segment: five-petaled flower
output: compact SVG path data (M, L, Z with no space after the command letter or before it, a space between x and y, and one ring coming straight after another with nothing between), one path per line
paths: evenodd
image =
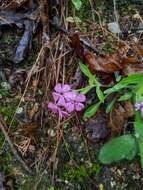
M73 111L80 111L84 108L84 104L83 104L86 100L86 99L85 95L81 94L77 94L71 89L70 85L66 84L63 85L59 83L55 86L54 91L52 94L54 100L54 104L53 102L49 102L48 104L48 108L54 113L57 113L61 119L62 118L69 116Z

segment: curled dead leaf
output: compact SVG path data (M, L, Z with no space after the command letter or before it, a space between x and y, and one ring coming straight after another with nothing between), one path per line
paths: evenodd
M126 123L128 118L132 117L134 114L133 106L130 101L125 101L125 102L121 104L122 103L116 103L115 106L110 113L108 120L108 128L110 128L111 134L111 136L119 135L123 130L124 127Z

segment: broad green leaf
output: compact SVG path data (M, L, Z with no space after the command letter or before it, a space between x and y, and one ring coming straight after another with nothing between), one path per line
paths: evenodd
M82 5L82 4L81 0L71 0L77 10L81 10L80 9Z
M135 136L136 136L139 147L139 151L141 160L141 166L143 170L143 122L139 112L136 112L135 115L135 120L134 124L135 132Z
M105 144L103 146L100 150L99 155L99 160L104 164L109 164L113 162L118 161L123 159L132 160L135 156L137 152L137 147L136 142L132 135L125 135L118 137L114 138Z
M96 92L99 99L103 104L105 98L101 90L99 84L96 88Z
M82 117L86 118L89 118L93 116L97 111L99 109L100 105L102 102L99 102L91 106L84 112L84 116Z
M107 113L108 113L112 110L117 98L116 97L107 105L106 112Z
M143 74L132 74L128 76L129 77L124 78L118 83L111 88L108 89L104 91L104 93L109 95L110 94L114 92L116 92L124 88L126 88L130 86L131 85L135 85L139 83L142 83L143 79Z
M121 96L120 97L118 100L119 101L124 101L128 100L132 97L133 93L129 92L130 93L126 93Z

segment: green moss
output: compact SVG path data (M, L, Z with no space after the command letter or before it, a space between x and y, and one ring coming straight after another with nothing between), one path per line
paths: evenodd
M11 152L8 152L4 154L0 154L0 169L6 173L12 172L11 171L13 167L12 162L11 162L13 157L12 156Z
M12 98L12 99L9 98L8 102L5 101L1 103L0 108L0 113L1 113L6 124L8 126L10 125L14 115L17 108L18 102L19 101ZM13 121L11 128L13 132L14 128L15 130L16 125L16 121Z
M78 167L76 167L67 163L66 165L65 163L63 167L62 165L62 170L59 171L59 177L63 179L63 180L67 180L71 182L82 183L86 182L91 176L94 176L99 175L100 171L100 167L98 164L94 163L89 165L91 166L88 166L85 164L78 165Z
M69 9L69 15L74 17L74 16L78 17L82 20L84 20L91 16L91 11L88 11L92 9L91 8L89 0L82 0L82 5L79 11L75 9L75 8L71 1L70 0Z
M0 38L0 44L2 44L2 46L0 50L0 57L4 59L2 60L5 60L5 58L11 59L13 57L14 51L16 48L16 43L17 45L20 39L20 36L15 35L15 31L14 30L10 30L5 28L2 30L2 34Z

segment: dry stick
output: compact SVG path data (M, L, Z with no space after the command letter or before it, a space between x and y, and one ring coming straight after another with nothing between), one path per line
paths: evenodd
M89 0L90 5L92 14L92 18L93 22L95 22L95 18L94 11L93 1L91 0Z
M119 25L119 18L117 10L116 1L117 0L113 0L114 8L114 14L116 23ZM118 42L119 40L119 32L118 34Z
M15 157L20 163L23 168L29 173L32 174L31 168L30 170L26 164L19 155L11 140L6 131L4 126L2 125L2 121L0 121L0 128L3 133L5 137L5 139L8 143L10 147L12 152Z
M44 170L37 180L37 181L33 189L33 190L37 190L38 187L41 181L44 174L46 173L47 168L47 166L45 170L44 168Z

